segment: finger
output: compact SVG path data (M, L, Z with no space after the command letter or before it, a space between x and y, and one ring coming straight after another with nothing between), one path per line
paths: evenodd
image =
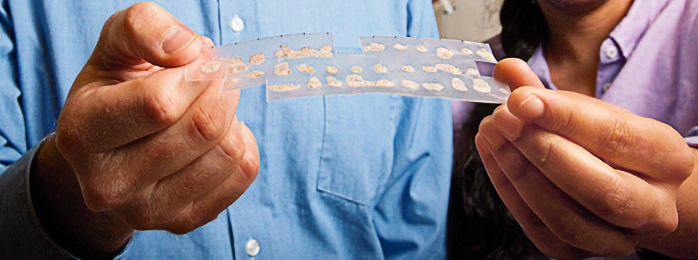
M251 184L254 178L250 178L244 174L233 174L210 192L199 198L194 201L174 218L169 227L163 228L176 234L185 234L203 225L216 219L219 214L237 200Z
M129 199L131 195L152 184L158 180L181 169L217 145L225 136L232 123L239 95L239 91L220 92L222 81L218 80L215 87L211 87L202 93L187 111L181 119L171 126L154 134L122 147L102 153L87 156L87 167L99 167L95 169L85 169L89 171L103 174L88 174L82 176L89 185L84 193L89 193L94 190L98 195L106 187L120 184L118 188L110 191L107 198L97 197L95 207L105 209L120 205Z
M244 175L242 164L243 156L246 152L242 133L238 127L231 127L228 131L227 136L215 147L179 171L160 180L156 184L153 191L151 201L156 205L162 205L166 207L162 210L169 213L173 210L180 210L186 205L190 204L193 200L202 196L208 193L231 175Z
M647 232L668 233L674 230L676 226L676 206L672 199L672 193L670 189L658 188L628 172L615 170L580 146L558 135L545 130L534 124L523 125L522 121L510 114L506 107L497 111L493 116L493 122L497 129L522 153L522 160L529 161L544 174L546 178L584 207L601 218L615 225ZM512 133L506 132L522 128L517 138L511 138Z
M239 124L238 128L239 127L242 134L242 138L245 146L245 153L241 165L243 172L251 176L252 179L256 178L258 172L260 167L260 158L258 146L255 138L251 130L245 125L239 122L236 117L235 123Z
M575 247L604 256L624 256L633 251L634 243L629 241L633 238L625 234L625 230L620 229L600 219L581 207L553 184L536 168L508 141L504 141L500 146L488 146L492 156L501 170L512 184L517 193L526 204L558 238ZM494 137L500 134L492 124L483 124L482 132L485 140L504 137Z
M490 178L497 192L506 206L522 228L527 237L535 244L537 248L546 255L560 259L578 259L592 256L589 252L573 247L561 240L554 234L550 230L530 208L526 204L521 198L512 184L503 172L492 156L488 143L481 134L477 134L475 140L476 146Z
M183 65L193 60L200 52L204 42L190 29L181 22L169 14L166 10L151 2L141 2L115 14L105 23L98 43L88 64L107 70L142 64L144 61L161 67L175 67Z
M189 82L184 79L183 67L158 71L147 77L129 81L115 85L99 86L92 86L77 90L71 99L67 100L59 121L57 138L63 147L70 147L91 152L101 152L122 146L161 130L175 123L204 91L218 81L203 81Z
M509 58L498 62L493 73L493 77L499 81L506 82L512 91L522 86L530 86L540 88L544 88L544 86L536 74L531 69L526 62L515 58Z
M646 177L669 181L677 186L689 176L693 166L691 153L682 136L669 126L651 119L635 115L621 108L600 100L571 92L529 88L520 88L512 93L507 102L512 114L525 120L533 122L550 131L561 135L582 146L611 165L646 175Z

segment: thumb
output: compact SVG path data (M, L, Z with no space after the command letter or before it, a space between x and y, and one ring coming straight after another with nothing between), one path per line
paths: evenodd
M495 79L502 82L506 82L512 91L520 87L525 86L544 88L544 86L538 77L530 68L527 63L522 60L513 58L501 60L495 67L493 75Z
M90 61L102 66L106 66L110 69L132 67L146 62L163 67L176 67L184 65L195 59L205 45L200 37L194 32L158 5L151 2L142 2L133 5L127 9L116 13L106 22L102 30L99 41Z

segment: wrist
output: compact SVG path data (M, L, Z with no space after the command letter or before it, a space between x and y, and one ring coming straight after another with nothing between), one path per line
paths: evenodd
M55 144L55 135L48 137L40 147L32 164L30 175L30 190L33 206L37 217L43 229L52 240L72 254L81 258L102 258L114 256L127 244L134 231L123 223L118 217L108 212L92 212L85 205L79 183L70 164L59 151Z

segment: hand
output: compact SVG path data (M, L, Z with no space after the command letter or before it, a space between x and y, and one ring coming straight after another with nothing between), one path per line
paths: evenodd
M532 242L544 253L557 258L580 258L592 256L620 257L631 253L641 240L671 233L678 225L677 200L677 189L693 172L694 156L680 134L666 124L635 115L621 108L597 99L572 92L547 90L525 63L519 60L504 60L497 65L494 76L509 83L513 91L506 104L499 107L493 114L482 121L476 139L476 145L489 175L500 196Z
M139 3L112 16L106 23L93 54L75 81L59 118L55 141L57 149L69 164L77 179L84 204L93 213L118 219L128 228L138 230L160 229L179 234L187 233L215 219L217 215L235 201L253 181L258 171L259 157L256 141L249 129L238 121L235 115L240 91L221 92L222 80L202 82L188 82L184 80L184 65L194 60L206 45L214 45L210 40L200 37L160 7L152 3Z

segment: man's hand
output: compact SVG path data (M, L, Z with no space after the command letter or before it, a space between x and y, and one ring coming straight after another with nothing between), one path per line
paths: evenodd
M635 115L621 108L597 99L572 92L547 90L525 63L519 60L504 60L497 65L494 76L509 83L513 91L506 104L499 107L493 114L482 121L476 140L476 145L491 179L499 194L527 235L544 253L557 258L581 258L591 256L606 256L619 257L629 254L641 240L671 233L678 225L677 194L679 187L692 173L695 160L693 153L679 133L669 126L657 121Z
M259 169L259 156L256 142L250 130L235 118L240 91L221 92L222 80L199 82L187 82L184 78L184 65L194 60L205 46L214 44L208 39L200 37L154 3L139 3L112 16L105 24L93 54L74 82L60 116L56 134L40 151L38 177L42 189L58 211L64 208L81 208L61 205L68 203L82 203L89 212L82 214L59 212L73 228L111 229L99 238L79 237L87 243L107 238L111 234L125 234L129 237L133 230L161 229L180 234L187 233L215 219L217 215L235 201L253 181ZM67 169L79 185L79 201L54 201L58 193L69 193L54 180L60 178L57 168ZM94 235L100 234L83 230L75 232L75 236ZM63 158L69 167L62 167L56 161ZM108 242L93 246L108 248ZM80 225L90 221L98 223ZM108 227L98 225L109 222ZM88 219L74 219L83 216Z

